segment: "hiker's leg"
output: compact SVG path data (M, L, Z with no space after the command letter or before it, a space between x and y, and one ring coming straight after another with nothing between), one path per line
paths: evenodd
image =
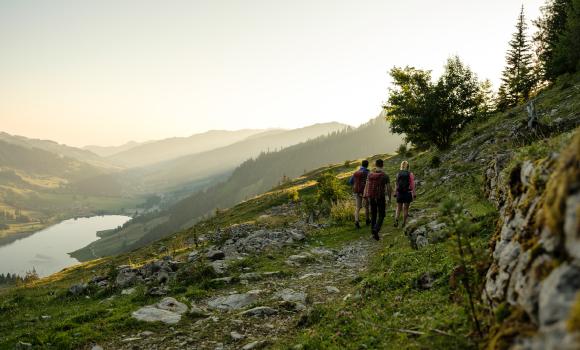
M377 206L378 212L378 219L375 230L378 232L381 228L386 214L386 201L384 197L383 198L378 200Z
M371 218L371 228L374 230L376 224L377 218L377 212L378 210L376 200L371 198L370 200Z
M404 227L407 221L408 215L408 214L410 203L404 203L403 208L403 225Z
M366 223L367 225L371 222L369 212L369 199L363 199L363 204L365 211L365 215Z
M355 211L354 215L355 219L355 222L359 222L359 215L361 207L362 197L358 194L354 194L355 198Z

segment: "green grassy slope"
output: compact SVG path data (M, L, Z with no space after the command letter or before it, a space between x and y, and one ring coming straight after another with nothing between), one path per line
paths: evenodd
M418 250L413 249L403 231L392 226L392 207L382 232L383 238L370 252L370 263L367 269L339 289L347 291L350 296L314 306L288 325L282 336L271 340L271 348L334 349L384 348L389 349L465 349L482 347L487 341L485 335L493 325L495 316L487 314L483 305L476 306L484 337L477 336L467 309L466 296L456 281L457 251L454 239L445 239ZM356 169L355 165L341 164L320 168L264 194L241 203L193 226L129 253L93 261L68 269L32 284L0 292L0 348L11 348L20 341L30 343L39 348L83 348L94 342L122 345L113 340L148 329L163 334L168 341L180 334L188 334L200 342L209 338L231 345L231 340L223 338L211 326L207 330L191 333L196 321L186 317L171 331L164 325L139 323L129 317L130 312L141 306L149 304L159 299L146 295L141 286L132 296L122 296L119 289L92 290L88 297L72 297L65 291L71 284L86 281L96 274L114 274L114 267L124 264L140 265L168 254L179 260L185 260L198 236L233 224L252 222L269 227L282 227L288 223L282 218L265 222L262 216L269 208L287 202L289 194L297 190L302 201L314 195L316 179L321 173L331 171L344 180ZM430 151L404 156L380 156L387 159L386 172L394 174L401 160L408 159L421 185L418 189L418 200L413 204L411 213L416 225L434 220L442 220L439 206L450 194L467 209L470 220L480 228L469 241L473 250L482 252L479 273L484 274L486 267L487 245L495 228L496 210L485 198L483 191L483 175L487 166L497 155L513 151L514 159L540 157L547 152L557 151L567 143L579 122L580 92L577 76L568 89L560 84L538 96L537 104L543 123L554 127L543 129L542 134L529 135L519 131L526 117L522 107L476 122L460 135L450 150L443 152ZM181 300L196 301L226 291L226 286L208 283L213 276L204 266L185 263L175 281L170 284L170 295ZM328 226L308 233L308 245L334 247L359 239L361 232L355 230L351 222L325 219ZM282 270L286 276L296 276L301 270L284 265L284 251L270 255L248 257L232 268L232 273L239 274L245 267L257 271ZM421 287L420 279L426 272L435 279L429 288ZM50 319L43 319L41 315L50 315Z

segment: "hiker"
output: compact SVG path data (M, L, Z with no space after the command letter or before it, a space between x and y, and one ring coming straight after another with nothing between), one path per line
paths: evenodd
M353 193L355 200L355 228L360 229L359 217L361 209L364 205L366 222L367 227L370 223L369 210L369 205L368 201L363 195L369 172L368 167L369 163L368 160L363 160L360 169L355 172L349 179L349 183L352 187Z
M386 213L387 198L389 206L391 201L391 191L390 180L387 174L384 173L383 168L384 163L382 159L377 159L375 162L375 167L372 172L368 175L363 197L367 198L370 203L371 215L371 232L374 239L379 240L380 238L378 234L382 226Z
M405 227L407 221L410 204L416 197L414 175L409 169L410 169L408 161L401 161L400 170L397 175L395 183L395 195L397 199L397 206L395 216L394 227L398 227L399 220L401 209L403 212L403 222L402 227Z

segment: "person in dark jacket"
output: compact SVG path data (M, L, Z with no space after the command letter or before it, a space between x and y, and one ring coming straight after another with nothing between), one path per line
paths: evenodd
M369 200L371 212L371 232L374 239L379 240L380 238L379 233L386 215L387 199L389 206L391 201L391 188L389 176L383 172L383 167L384 163L382 159L378 159L375 163L375 168L368 176L363 196Z
M368 160L363 160L360 169L355 172L349 179L349 185L351 185L353 192L353 196L355 200L355 211L354 215L355 219L355 227L360 230L360 225L359 221L360 213L361 208L364 206L365 211L366 225L370 225L369 206L368 200L363 197L364 190L369 172L368 167L369 163Z
M410 170L409 162L405 160L400 164L400 170L397 175L395 183L395 195L397 199L397 206L395 216L394 226L398 227L401 210L403 213L403 222L402 227L405 227L407 221L410 204L416 197L415 186L415 181L414 174Z

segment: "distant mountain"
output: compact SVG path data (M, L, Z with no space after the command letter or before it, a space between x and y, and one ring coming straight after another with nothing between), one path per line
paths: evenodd
M89 145L82 148L96 154L102 157L108 157L122 152L127 151L138 146L146 144L155 141L139 142L131 141L119 146L107 146Z
M117 152L107 157L112 163L126 167L139 167L165 161L187 155L194 154L225 146L239 141L256 134L263 132L265 130L259 130L247 129L245 130L230 131L216 130L194 135L187 137L177 137L160 140L137 145L121 152Z
M144 191L173 189L177 187L231 171L247 159L259 156L262 152L271 152L335 132L346 129L347 125L333 122L331 123L317 124L299 129L287 130L270 130L253 135L243 140L227 146L196 154L189 155L168 161L141 168L129 170L125 173L131 184L139 184Z
M22 136L12 135L4 132L0 132L0 140L11 144L30 149L34 148L46 151L57 155L75 159L99 167L110 168L119 168L113 165L105 159L90 151L62 144L49 140L33 139Z
M276 151L264 152L256 158L247 160L234 170L232 174L221 182L187 197L163 211L139 217L128 223L120 230L97 241L73 254L78 259L92 259L94 254L101 256L116 254L142 246L190 225L217 208L225 208L230 207L243 200L264 192L277 185L284 176L293 177L299 176L307 169L313 169L333 163L381 153L393 152L401 142L401 137L390 133L384 119L377 118L357 128L348 128ZM227 152L221 153L224 158Z
M46 176L57 177L69 181L90 177L103 172L93 166L62 154L53 153L39 148L29 146L25 144L21 145L0 140L0 169L15 171L24 174L39 176Z

